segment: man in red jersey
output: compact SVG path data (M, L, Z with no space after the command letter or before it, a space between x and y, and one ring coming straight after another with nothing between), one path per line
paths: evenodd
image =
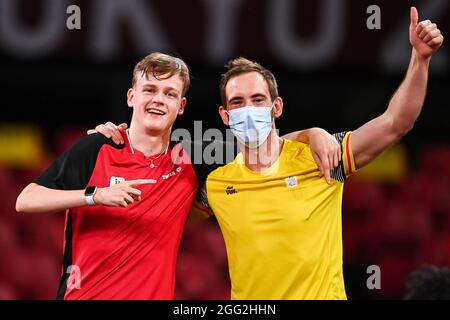
M183 227L194 200L198 185L198 174L181 144L170 145L171 128L178 115L183 114L186 103L185 94L190 83L189 72L185 63L180 59L160 53L152 53L139 62L134 68L132 86L128 92L128 105L134 109L129 130L119 132L124 143L119 146L101 134L93 134L81 139L56 160L43 174L25 188L17 199L16 208L18 212L33 213L55 212L67 209L66 217L63 272L58 292L58 299L174 299L176 259ZM320 148L327 144L326 135L320 132L315 134ZM304 132L299 135L299 139L310 137Z
M53 212L67 209L65 233L64 268L58 294L58 299L174 299L176 257L183 227L196 193L198 183L193 167L188 161L171 161L170 130L177 116L183 113L186 103L185 93L189 85L189 72L185 63L180 59L155 52L136 64L133 75L133 86L128 92L128 105L134 109L130 129L123 133L126 143L119 147L99 133L81 139L61 156L39 177L25 188L17 199L16 209L20 212ZM178 154L182 159L186 155L178 145L174 147L180 149ZM171 172L176 173L168 179L161 178Z

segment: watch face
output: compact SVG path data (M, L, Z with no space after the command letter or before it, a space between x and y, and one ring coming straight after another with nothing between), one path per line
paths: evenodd
M95 190L96 190L96 186L90 186L86 188L85 192L85 196L88 196L94 194Z

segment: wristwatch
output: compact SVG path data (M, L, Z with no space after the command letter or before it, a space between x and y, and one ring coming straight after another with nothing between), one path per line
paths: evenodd
M94 196L97 190L97 187L95 186L88 186L85 190L84 196L85 195L86 202L89 206L93 206L95 205Z

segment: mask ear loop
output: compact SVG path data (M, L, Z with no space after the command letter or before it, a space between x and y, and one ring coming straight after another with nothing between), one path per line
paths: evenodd
M274 109L275 105L276 99L275 99L272 104L271 107L270 114L271 112L272 122L276 121L275 120Z
M228 117L228 125L230 125L230 118L231 120L230 116L230 112L229 114L228 110L224 110Z

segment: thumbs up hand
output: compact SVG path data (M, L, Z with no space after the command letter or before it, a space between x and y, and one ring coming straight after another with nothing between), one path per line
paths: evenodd
M436 24L431 22L430 20L426 20L419 22L419 15L417 10L414 6L411 9L410 40L410 42L413 47L420 56L425 59L431 58L431 57L441 46L443 44L444 38L441 33Z

